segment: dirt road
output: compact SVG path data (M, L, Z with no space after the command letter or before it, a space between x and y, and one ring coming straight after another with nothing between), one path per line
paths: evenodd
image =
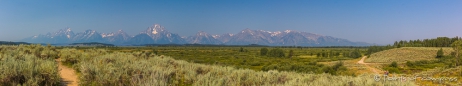
M367 68L377 74L379 74L383 72L382 70L369 66L371 65L368 65L372 63L364 63L364 61L367 57L368 56L363 56L362 59L357 62L357 63L365 65Z
M71 68L65 67L67 66L62 65L62 61L61 63L60 59L56 59L56 60L58 63L59 73L62 79L61 80L61 86L78 86L78 82L77 75L76 75L74 70Z

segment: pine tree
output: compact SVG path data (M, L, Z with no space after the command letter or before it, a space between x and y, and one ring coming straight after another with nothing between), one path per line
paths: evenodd
M436 58L440 58L443 57L444 53L443 54L443 49L441 47L440 50L438 50Z

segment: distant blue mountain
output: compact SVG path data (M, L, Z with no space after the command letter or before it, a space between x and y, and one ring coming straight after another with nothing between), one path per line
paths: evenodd
M361 42L354 42L344 39L327 36L305 32L294 31L290 30L271 32L270 31L258 30L245 29L240 32L235 34L211 35L205 32L201 31L196 34L197 35L186 37L182 37L177 34L169 32L165 28L158 24L154 24L154 25L134 36L130 36L122 30L116 32L104 33L100 33L94 30L87 30L83 32L74 34L74 32L69 28L59 30L53 33L48 33L44 35L41 34L26 38L20 41L32 43L39 43L62 44L80 43L89 42L93 42L106 43L118 45L132 45L155 44L214 44L237 45L242 45L257 44L261 45L284 46L368 46L373 44Z

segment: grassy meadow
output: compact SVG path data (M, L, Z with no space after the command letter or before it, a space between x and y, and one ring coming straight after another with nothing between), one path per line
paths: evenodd
M459 66L451 66L455 58L450 56L452 48L443 48L445 57L435 59L436 51L441 48L420 48L407 47L390 49L374 53L364 61L371 64L357 64L361 57L350 57L357 51L361 54L366 54L367 48L308 48L286 47L77 47L60 47L36 45L20 45L18 46L0 46L0 68L2 72L0 76L0 85L4 86L19 85L32 86L36 85L41 86L55 86L60 84L61 80L58 71L58 63L54 60L59 58L62 63L75 70L78 76L79 85L84 86L117 86L121 85L126 86L149 86L153 85L160 86L170 85L179 86L252 86L272 86L276 85L287 86L343 86L347 85L364 86L402 86L425 85L460 85L460 81L452 82L416 81L374 81L375 72L371 72L370 68L374 68L391 71L393 74L406 76L423 75L435 77L454 76L460 77L462 74ZM272 56L276 50L282 50L284 56ZM261 52L263 48L268 48L268 53L263 55ZM393 66L392 62L397 62L397 66Z
M294 48L282 49L285 51L293 51L293 57L272 57L258 54L260 47L245 47L242 49L238 47L217 48L211 47L202 48L198 47L190 47L190 49L178 49L165 47L147 48L124 48L120 49L108 48L89 48L85 49L79 48L57 48L53 46L31 45L20 45L18 46L1 46L0 61L2 72L0 79L1 86L18 85L32 86L37 85L42 86L59 85L61 80L58 72L56 59L60 58L62 62L76 71L79 77L79 85L86 86L131 85L178 85L185 86L192 85L196 86L211 85L280 85L285 85L289 86L298 85L399 85L413 85L413 82L401 83L379 82L373 80L372 75L358 75L352 76L336 71L341 71L342 65L333 66L320 64L317 64L318 61L332 61L354 59L346 57L340 55L319 57L306 52L317 52L348 52L353 49L298 49ZM211 59L203 59L205 55L222 56L220 61L220 57L206 57ZM183 60L178 57L172 57L176 55L184 55ZM301 69L307 65L312 65L302 70L296 70ZM333 80L337 80L335 84L329 82ZM296 66L291 63L299 64L302 66ZM309 70L313 70L305 73L303 70ZM193 57L198 57L196 62ZM210 61L215 60L215 63L210 63ZM261 62L255 64L259 59ZM302 56L309 55L310 57ZM271 64L276 63L276 65Z

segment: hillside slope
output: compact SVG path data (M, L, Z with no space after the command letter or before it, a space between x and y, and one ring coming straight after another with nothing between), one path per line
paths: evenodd
M364 61L367 63L390 63L394 61L399 62L413 61L424 60L434 60L437 52L440 48L432 47L405 47L401 48L397 48L383 51L372 54L369 58ZM446 48L442 48L444 53L444 55L449 55L452 51L453 53L453 49L449 47L444 47Z

